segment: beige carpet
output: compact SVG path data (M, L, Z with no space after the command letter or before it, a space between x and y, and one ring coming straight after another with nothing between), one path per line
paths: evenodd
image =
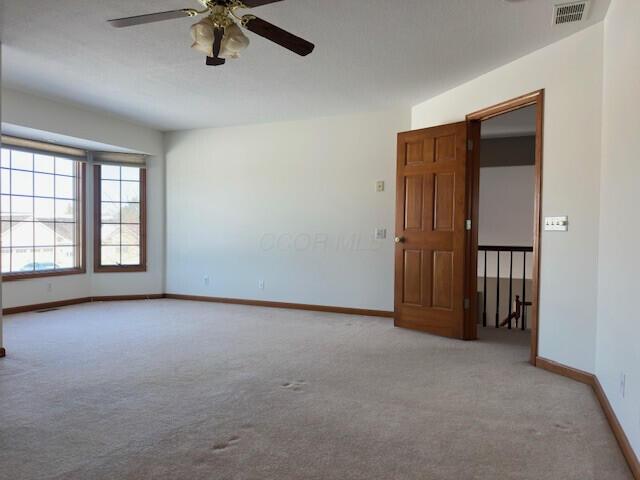
M86 304L50 312L15 315L4 319L8 357L0 362L0 479L174 480L403 479L530 479L579 480L628 479L632 478L593 394L588 387L527 365L526 337L487 329L484 341L464 343L395 328L385 319L165 300Z

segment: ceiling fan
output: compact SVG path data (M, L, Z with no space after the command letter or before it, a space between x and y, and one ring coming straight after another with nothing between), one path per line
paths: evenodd
M227 58L238 58L240 52L249 46L249 40L242 31L242 27L275 43L301 56L308 56L316 47L311 43L251 14L239 15L238 10L249 9L283 0L197 0L203 5L204 9L200 10L189 8L109 20L110 25L120 28L180 18L207 15L204 19L191 26L191 34L194 41L192 48L207 54L206 65L217 66L225 64Z

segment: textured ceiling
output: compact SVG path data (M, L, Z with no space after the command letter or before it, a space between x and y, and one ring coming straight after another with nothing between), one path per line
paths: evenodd
M255 13L316 43L314 54L302 59L250 33L252 44L241 60L231 61L222 68L205 67L202 55L190 50L189 18L118 30L108 26L106 19L199 5L193 0L4 0L2 33L3 49L3 83L7 86L109 112L163 130L230 125L294 119L412 105L602 20L610 0L594 0L590 16L584 23L552 27L553 0L521 0L517 2L491 0L289 0L256 9Z

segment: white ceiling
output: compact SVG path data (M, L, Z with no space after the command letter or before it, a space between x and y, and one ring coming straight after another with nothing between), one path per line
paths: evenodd
M2 82L7 86L102 110L163 130L230 125L303 118L412 105L604 19L610 0L594 0L590 16L584 23L554 27L551 22L554 0L523 0L512 2L501 0L288 0L256 9L254 13L316 43L316 52L303 59L250 33L252 44L241 60L229 62L222 68L205 67L203 56L190 49L189 18L118 30L108 26L106 19L199 5L193 0L4 0L2 33L3 49Z

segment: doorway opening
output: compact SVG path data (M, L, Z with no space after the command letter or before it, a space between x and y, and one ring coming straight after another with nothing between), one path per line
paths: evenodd
M395 289L394 326L472 341L478 337L478 320L489 323L490 299L496 298L494 317L498 319L498 331L503 326L521 327L524 315L525 332L530 331L530 361L535 365L538 341L538 290L542 149L544 91L540 90L469 115L464 121L398 133L396 183ZM478 269L479 247L483 247L483 254L491 246L504 250L505 245L480 245L479 239L482 127L502 115L527 115L530 110L518 112L529 107L535 109L534 159L533 214L529 213L533 231L524 245L510 245L510 247L525 247L525 251L512 248L508 251L510 272L512 281L518 275L512 264L521 254L525 265L520 280L519 291L525 290L516 303L518 283L513 281L502 297L490 296L486 288L487 300L482 307L482 316L476 307L478 296ZM503 251L498 251L494 259L496 266L502 264ZM496 286L500 286L503 275L494 273ZM487 272L491 259L487 251ZM508 314L503 318L504 305Z
M537 356L538 332L539 253L542 152L543 91L539 91L469 115L469 130L475 144L472 181L471 217L475 226L471 239L469 274L473 313L469 316L475 322L479 339L530 346L530 362L534 364Z

